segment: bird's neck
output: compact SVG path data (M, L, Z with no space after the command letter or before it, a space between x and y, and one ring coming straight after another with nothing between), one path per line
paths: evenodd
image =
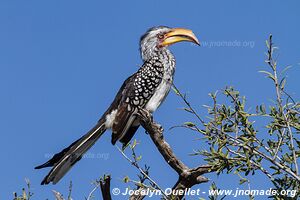
M156 49L151 49L142 53L142 58L144 62L147 62L155 60L155 61L159 61L163 65L162 67L166 70L173 70L175 67L175 59L172 53L169 49L165 48L154 48Z

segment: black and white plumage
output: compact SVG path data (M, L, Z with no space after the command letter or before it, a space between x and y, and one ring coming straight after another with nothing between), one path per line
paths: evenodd
M95 126L87 133L68 147L64 149L59 153L55 154L53 158L41 165L36 167L36 169L47 167L52 167L48 175L43 180L41 184L47 184L51 182L55 185L82 156L100 137L107 129L112 129L112 145L119 141L125 145L129 142L134 135L140 125L138 120L135 115L140 108L145 108L150 112L154 112L164 100L169 92L172 84L175 68L175 59L173 55L167 47L174 43L182 41L188 41L200 44L191 30L177 28L175 29L163 26L150 28L141 38L140 43L140 51L142 59L144 63L138 71L125 80L111 105L103 115Z

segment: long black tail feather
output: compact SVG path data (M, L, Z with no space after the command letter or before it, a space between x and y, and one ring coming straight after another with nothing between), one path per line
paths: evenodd
M47 167L53 167L48 174L43 180L41 183L42 185L51 183L55 184L69 171L76 162L80 160L84 153L91 148L94 144L101 136L105 131L106 129L105 125L103 121L104 120L100 120L91 130L79 139L74 142L69 146L53 156L52 158L45 163L36 167L35 168L35 169L39 169Z

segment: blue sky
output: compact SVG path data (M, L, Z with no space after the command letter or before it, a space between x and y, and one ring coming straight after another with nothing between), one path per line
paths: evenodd
M58 152L86 132L98 119L109 105L124 79L137 70L141 63L138 47L139 37L150 27L157 25L166 25L172 27L184 27L192 29L204 46L200 47L186 43L175 44L171 48L177 60L175 83L183 92L188 92L190 100L204 118L208 114L202 105L211 103L208 93L231 85L240 90L243 95L247 96L249 109L260 103L272 104L269 99L275 97L271 82L257 71L267 69L264 63L265 41L271 32L274 37L274 42L279 48L278 58L281 69L288 65L292 65L288 75L287 91L299 99L299 83L300 64L299 46L300 42L299 31L299 1L290 1L284 4L279 1L202 1L196 0L186 1L136 1L102 1L90 0L86 1L70 0L35 1L1 0L0 5L0 124L1 142L0 199L12 199L12 192L21 190L25 185L24 178L30 178L35 199L53 198L52 189L67 194L69 181L73 180L73 198L82 200L92 189L91 181L106 173L112 174L112 187L127 188L121 181L126 174L135 179L137 172L110 143L110 132L107 132L89 152L99 157L82 159L57 185L39 186L40 182L49 170L33 170L35 166L47 160L47 155ZM141 143L137 148L137 153L143 155L142 161L151 167L151 175L163 188L170 187L177 181L177 174L165 163L147 135L141 128L135 138ZM197 149L206 149L204 145L195 139L201 137L184 129L174 129L165 133L165 137L179 157L189 166L196 166L204 162L201 157L192 157L187 155ZM155 114L155 119L168 130L171 126L194 120L191 116L177 109L184 105L172 91L166 101ZM222 175L218 177L211 174L209 178L217 183L220 188L229 189L244 188L238 185L238 178L232 175ZM252 188L267 189L272 185L262 176L254 176ZM206 191L210 184L203 184L194 187ZM98 191L95 196L100 199ZM120 196L113 199L124 199Z

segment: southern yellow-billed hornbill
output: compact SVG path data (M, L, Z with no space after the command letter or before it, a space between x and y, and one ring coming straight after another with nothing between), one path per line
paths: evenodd
M47 167L52 167L51 171L43 180L41 184L47 184L51 182L55 185L82 156L100 137L107 129L112 129L112 144L115 144L118 140L125 145L129 142L137 130L140 124L135 114L141 108L147 109L151 113L155 111L164 100L170 90L173 79L175 68L175 60L173 55L167 47L172 44L182 41L187 41L199 44L198 40L191 30L179 28L172 28L161 26L149 29L141 38L140 43L140 52L144 63L138 71L125 80L111 105L103 115L95 126L87 133L68 147L64 149L59 153L55 154L53 158L41 165L36 167L36 169Z

